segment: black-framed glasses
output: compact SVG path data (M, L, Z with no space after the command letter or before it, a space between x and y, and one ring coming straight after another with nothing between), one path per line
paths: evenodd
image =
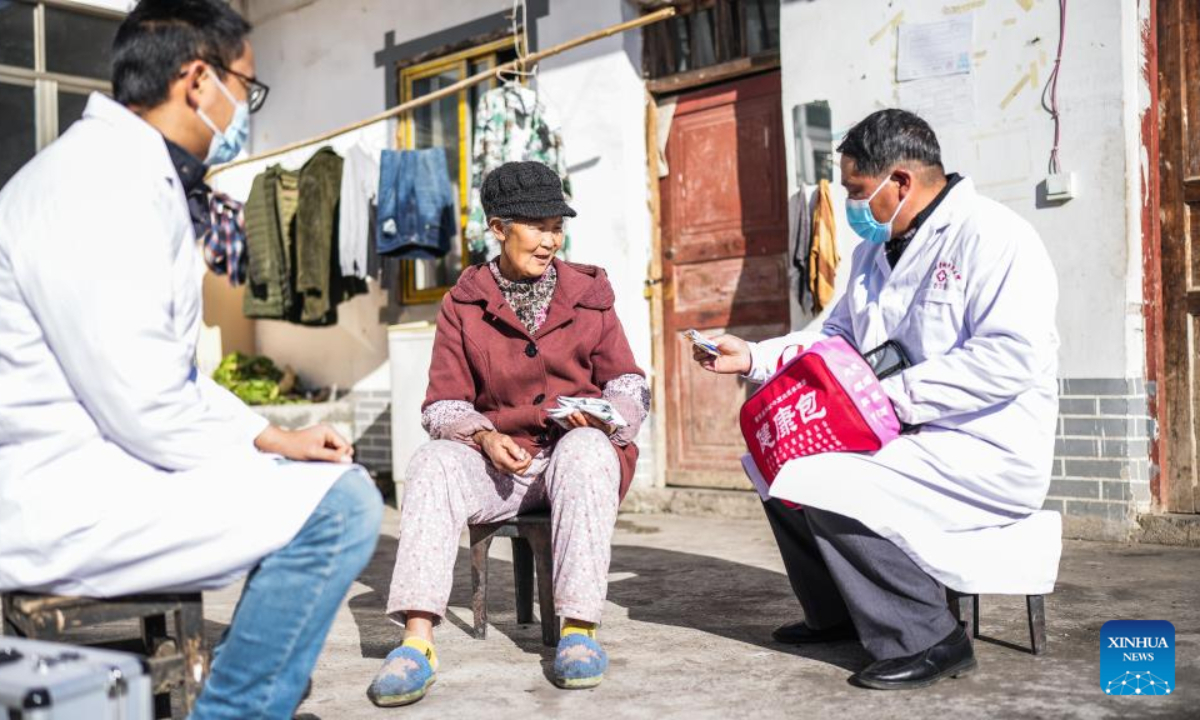
M270 87L254 78L247 76L222 65L215 65L224 72L237 78L243 83L247 90L248 96L247 104L251 114L256 113L264 104L269 92Z

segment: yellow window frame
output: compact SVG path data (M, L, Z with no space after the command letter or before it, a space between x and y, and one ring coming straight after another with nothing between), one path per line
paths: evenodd
M510 37L422 63L400 69L398 78L402 103L414 99L413 88L415 82L442 74L449 70L457 70L459 80L467 78L472 65L488 68L495 67L497 53L515 46L514 39ZM470 88L457 92L459 159L459 186L461 263L460 273L469 262L466 234L471 171L473 110L470 106ZM439 303L450 286L418 289L414 261L404 261L401 265L400 301L405 305ZM415 149L414 117L410 111L397 124L396 147L404 149ZM480 85L485 89L494 86L494 79Z

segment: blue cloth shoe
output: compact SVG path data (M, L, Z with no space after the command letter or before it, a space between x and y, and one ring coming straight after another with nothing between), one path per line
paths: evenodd
M375 677L368 690L368 696L375 705L382 707L391 707L407 705L416 702L425 696L428 689L436 680L435 670L427 654L412 646L402 645L388 654L384 664Z
M590 688L599 685L602 680L608 664L607 654L596 639L580 634L571 634L562 637L558 645L554 665L554 682L559 688L574 689Z

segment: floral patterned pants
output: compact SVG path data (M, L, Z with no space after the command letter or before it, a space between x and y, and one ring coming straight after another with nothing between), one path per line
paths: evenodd
M501 521L521 514L550 508L552 519L553 570L555 609L560 617L598 623L606 596L608 567L619 499L620 467L617 454L608 437L597 429L573 429L560 439L549 456L539 455L522 476L500 472L476 449L450 440L435 440L421 447L408 466L402 504L398 549L386 613L403 623L408 611L431 612L439 623L446 611L461 534L467 525Z

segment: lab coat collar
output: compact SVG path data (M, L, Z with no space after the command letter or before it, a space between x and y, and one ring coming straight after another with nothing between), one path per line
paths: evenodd
M154 127L123 105L98 92L94 92L90 96L83 115L84 120L101 121L126 136L129 142L130 155L153 163L154 171L163 175L172 185L181 186L173 163L167 148L164 136Z
M970 177L964 175L958 183L953 186L947 195L930 216L921 226L901 256L895 268L888 263L885 248L882 244L872 249L875 255L875 264L886 279L898 270L903 270L919 252L920 248L932 237L952 226L961 223L971 212L976 194L973 182Z
M914 238L913 244L945 229L951 225L958 223L969 214L969 209L973 206L976 193L973 183L970 177L964 175L951 189L947 195L921 227Z

